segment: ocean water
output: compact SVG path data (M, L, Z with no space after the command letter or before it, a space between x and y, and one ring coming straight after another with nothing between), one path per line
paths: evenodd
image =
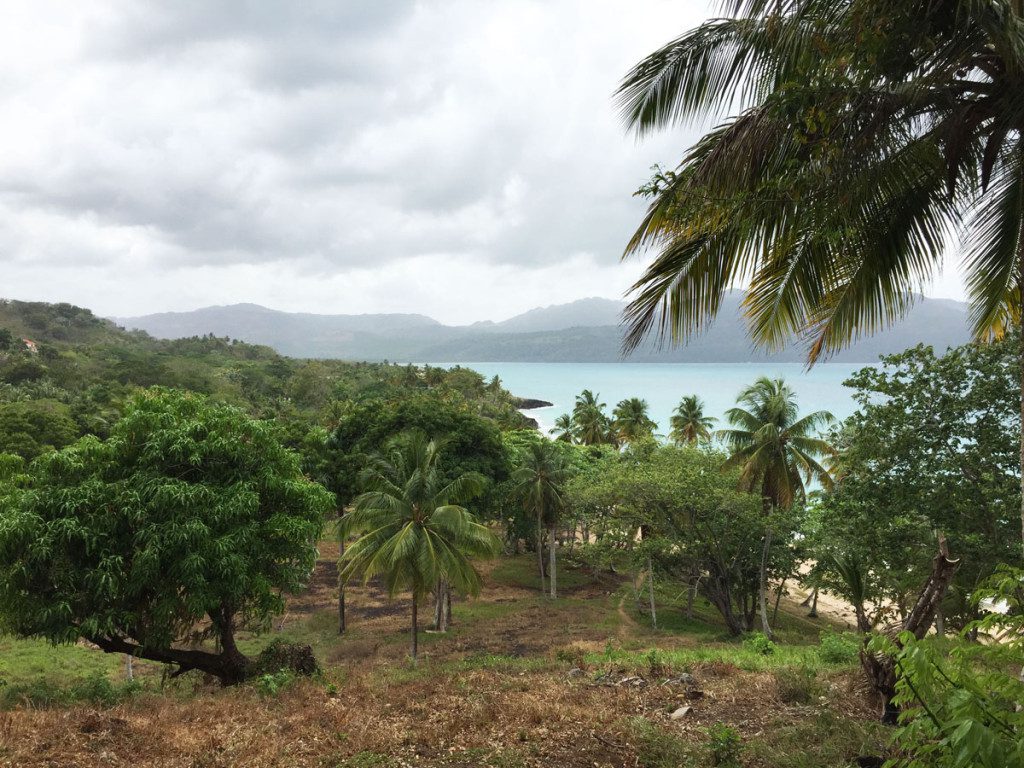
M796 391L801 414L816 410L829 410L840 421L856 410L851 390L842 384L850 374L863 368L865 364L820 363L809 371L800 363L676 364L608 363L487 363L460 363L490 378L497 375L506 389L515 395L553 402L552 407L527 411L547 433L559 415L571 411L575 397L584 389L590 389L599 395L609 414L616 403L625 398L636 396L648 400L651 418L659 424L659 434L668 434L669 418L683 396L697 393L704 401L707 414L722 420L724 412L735 404L737 394L760 375L782 378Z

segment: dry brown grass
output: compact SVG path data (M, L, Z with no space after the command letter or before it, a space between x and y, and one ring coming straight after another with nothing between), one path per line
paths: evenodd
M249 686L225 691L206 686L194 694L145 695L107 710L86 706L48 709L20 709L0 714L0 766L167 768L332 768L412 765L435 766L559 766L563 768L658 765L630 723L641 717L679 744L702 744L707 726L723 721L737 728L747 740L756 740L781 723L800 723L825 712L858 724L874 718L874 706L853 673L836 673L821 681L827 696L802 707L780 703L771 672L748 672L719 660L693 666L701 695L655 680L640 687L594 684L594 674L607 670L613 681L636 670L593 662L584 675L569 677L569 667L613 641L630 640L664 648L693 647L692 638L649 634L632 620L625 628L620 621L621 602L607 584L596 584L553 606L531 591L494 582L488 566L485 593L476 608L488 610L484 620L466 620L466 605L456 609L457 628L449 637L429 639L421 665L414 671L406 660L408 600L391 601L373 586L351 589L348 598L351 633L341 640L328 635L319 651L337 688L329 689L326 682L301 681L270 697ZM334 610L336 572L329 544L309 591L293 600L280 627L284 632L297 631ZM693 706L692 715L674 722L668 715L684 702ZM776 765L750 752L745 767Z

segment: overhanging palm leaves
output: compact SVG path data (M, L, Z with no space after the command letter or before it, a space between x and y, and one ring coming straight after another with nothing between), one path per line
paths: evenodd
M678 445L694 445L700 442L705 442L711 439L711 429L717 419L705 415L703 401L696 395L691 395L683 398L670 419L670 438Z
M728 18L712 20L658 50L631 70L619 89L619 103L627 124L640 135L691 119L734 113L693 147L674 172L661 174L646 191L653 201L626 253L656 252L626 312L629 348L651 332L680 341L705 327L731 285L751 283L745 306L752 338L769 349L802 339L812 361L898 319L939 269L947 231L960 231L975 330L979 337L999 335L1020 318L1024 207L1024 9L1014 0L953 0L897 2L890 0L737 0L721 4Z
M355 499L352 509L340 522L344 536L354 532L363 534L346 551L342 559L342 578L347 580L358 574L366 580L380 576L390 596L407 589L413 599L412 654L415 660L417 649L417 602L441 579L471 594L477 594L482 583L470 557L496 554L500 548L500 541L462 505L482 493L486 486L485 478L475 473L463 474L449 482L439 470L439 445L420 434L413 434L392 449L388 456L373 458L362 476L364 492Z

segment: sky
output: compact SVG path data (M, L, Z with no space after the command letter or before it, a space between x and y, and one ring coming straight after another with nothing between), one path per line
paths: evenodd
M698 0L241 0L150 2L143 0L6 0L0 35L0 296L25 300L67 301L113 317L249 301L282 310L327 313L416 312L453 324L503 319L528 309L593 296L621 298L641 272L642 261L621 262L623 246L642 215L644 202L632 196L655 163L673 167L698 134L698 127L675 129L638 142L624 130L610 97L622 75L643 56L711 15L712 5ZM955 269L947 269L927 295L963 298Z

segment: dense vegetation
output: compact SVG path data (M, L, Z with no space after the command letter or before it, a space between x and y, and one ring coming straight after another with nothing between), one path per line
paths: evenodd
M1015 570L1022 562L1012 534L1020 501L1016 459L1016 339L953 350L941 357L921 346L852 376L859 409L841 425L823 413L803 413L786 382L760 378L743 391L721 425L706 416L699 398L682 393L668 439L659 437L642 398L625 398L610 411L597 394L585 390L548 439L529 426L510 394L471 371L291 360L261 348L213 338L163 342L118 330L81 309L5 304L2 484L0 496L0 619L7 633L62 644L84 641L101 650L167 665L174 677L199 670L229 685L249 680L273 687L287 675L321 670L309 647L266 642L289 604L307 590L325 529L337 540L336 621L325 636L359 636L359 625L345 620L345 597L357 577L411 603L411 656L420 656L418 608L431 596L436 633L459 632L452 604L481 591L484 560L504 549L503 561L534 563L517 577L557 614L583 572L612 581L636 618L681 638L709 624L725 637L743 638L744 653L773 655L795 640L787 594L796 589L840 598L849 605L886 712L904 712L892 757L952 765L940 745L971 739L970 759L1007 760L1018 747L1015 704L1024 694L1008 663L1018 649ZM857 641L829 639L821 653L852 670ZM940 590L930 592L939 542L956 560ZM814 685L806 669L779 684L800 698ZM1011 606L1005 618L984 609L986 597ZM1011 642L977 642L1008 631ZM921 609L922 583L934 600ZM938 636L925 636L935 617Z

